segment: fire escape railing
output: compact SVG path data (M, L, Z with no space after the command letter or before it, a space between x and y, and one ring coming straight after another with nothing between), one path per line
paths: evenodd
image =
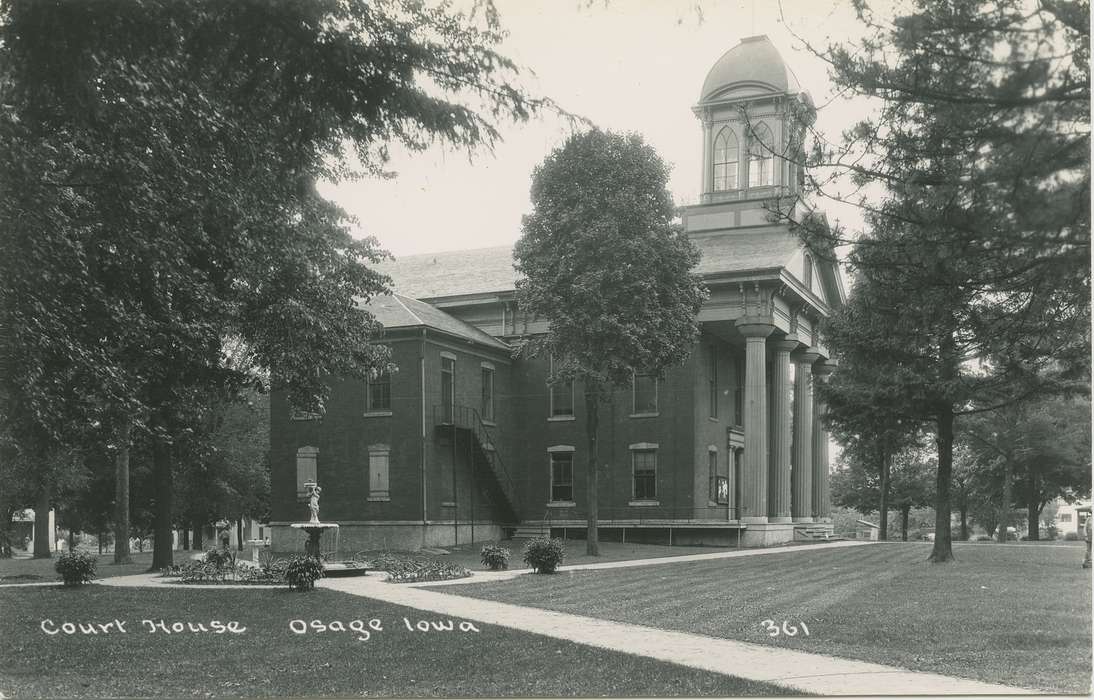
M477 441L478 445L509 504L515 516L519 519L521 511L519 493L516 483L503 461L493 435L477 410L470 406L452 405L436 405L433 409L433 422L435 426L449 426L468 430Z

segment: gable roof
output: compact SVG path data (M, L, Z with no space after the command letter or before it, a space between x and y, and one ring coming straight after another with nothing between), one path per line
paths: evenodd
M376 268L393 279L392 287L400 294L418 299L429 299L456 296L512 292L518 277L513 265L511 245L486 248L408 256L383 263ZM692 235L703 256L695 272L704 276L779 268L785 266L802 246L794 234L766 228L747 232L724 234Z
M508 352L509 346L483 331L428 304L399 294L374 296L367 304L358 305L369 312L387 329L423 327L431 328L487 346Z

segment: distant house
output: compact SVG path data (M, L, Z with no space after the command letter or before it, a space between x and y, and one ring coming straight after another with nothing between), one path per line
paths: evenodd
M1071 533L1082 539L1085 535L1086 520L1092 516L1089 511L1091 503L1087 501L1078 501L1072 504L1061 502L1057 509L1055 523L1058 537L1063 537ZM1087 510L1085 512L1081 510L1084 506Z

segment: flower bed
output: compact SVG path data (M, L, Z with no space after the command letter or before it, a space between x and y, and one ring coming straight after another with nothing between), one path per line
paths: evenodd
M472 573L463 566L434 560L403 559L399 560L388 560L383 562L383 568L373 563L374 568L382 568L388 572L387 582L398 583L407 583L451 580L469 577Z

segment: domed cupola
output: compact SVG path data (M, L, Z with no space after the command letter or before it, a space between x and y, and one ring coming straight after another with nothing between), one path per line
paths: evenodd
M744 38L718 59L705 77L698 104L693 108L702 123L704 136L703 183L702 202L706 204L731 201L758 200L797 194L800 190L800 148L805 125L815 116L812 101L767 35Z
M801 90L798 80L767 36L755 36L742 39L740 43L725 53L712 67L704 82L699 103L771 93L798 94Z

